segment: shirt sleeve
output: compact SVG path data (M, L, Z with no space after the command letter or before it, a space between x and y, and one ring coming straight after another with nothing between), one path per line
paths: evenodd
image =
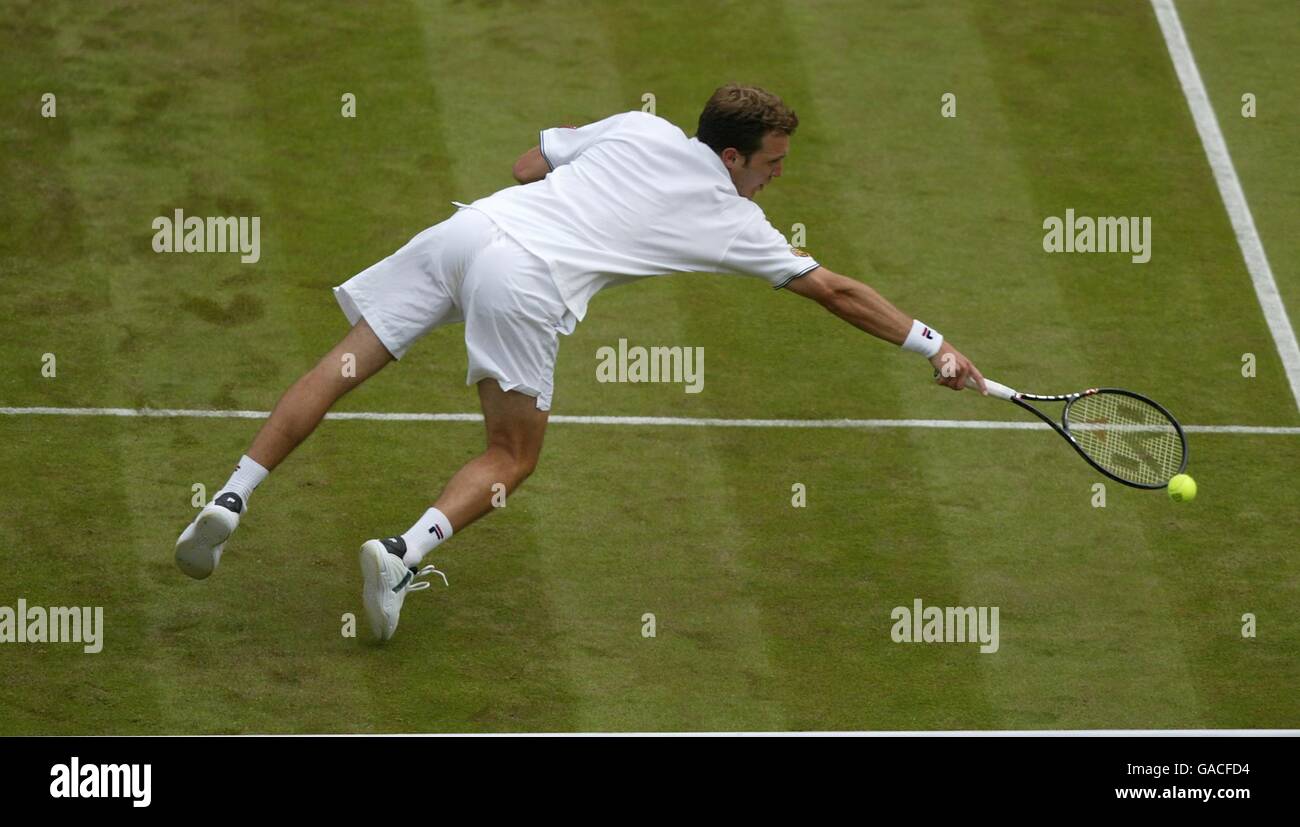
M612 134L622 125L633 112L626 112L617 114L581 127L558 127L542 130L540 134L539 144L543 158L552 170L560 166L571 163L592 145Z
M808 253L791 246L783 235L763 216L757 215L750 220L725 253L719 267L720 271L757 276L764 279L776 289L784 287L795 279L816 269L821 265Z

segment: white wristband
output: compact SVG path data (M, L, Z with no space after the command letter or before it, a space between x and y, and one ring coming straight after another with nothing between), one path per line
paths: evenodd
M927 358L934 356L940 350L944 337L937 331L918 320L913 320L911 331L902 345L902 349L922 354Z

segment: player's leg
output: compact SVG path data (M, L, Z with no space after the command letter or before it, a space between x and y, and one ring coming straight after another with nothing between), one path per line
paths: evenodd
M483 379L477 385L486 427L486 447L483 453L466 463L449 481L433 506L447 517L454 530L459 531L492 509L494 496L502 492L510 494L532 473L539 459L550 412L538 409L534 397L515 391L503 391L495 379Z
M353 328L317 365L296 381L281 398L257 434L247 454L241 457L231 478L180 537L176 547L176 561L185 573L197 578L207 577L219 562L223 546L245 511L250 493L312 432L336 400L399 357L432 328L462 320L453 293L466 252L486 242L483 223L475 224L459 214L418 234L403 248L335 288L335 295Z
M429 581L416 578L435 574L447 580L434 566L419 567L428 552L493 509L493 498L514 491L532 472L538 462L549 413L538 409L536 398L516 391L502 391L496 379L482 379L477 385L484 413L487 437L485 450L460 468L448 482L434 504L408 531L399 536L367 541L361 549L360 560L363 576L363 602L374 636L382 641L394 636L406 592L427 588Z
M309 371L297 380L282 396L254 439L246 455L269 472L282 462L297 446L309 436L337 400L372 376L394 359L363 317L344 338Z
M254 439L247 453L240 458L230 478L179 537L175 549L175 560L184 573L197 579L207 578L219 562L225 543L237 528L253 490L303 441L308 437L337 400L380 370L393 358L366 321L362 318L336 346L284 393Z

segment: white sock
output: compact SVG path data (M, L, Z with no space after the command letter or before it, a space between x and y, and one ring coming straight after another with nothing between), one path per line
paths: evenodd
M403 563L410 568L418 567L423 558L436 547L452 536L453 530L448 518L439 510L431 507L425 513L408 531L401 535L406 544L406 552L403 558Z
M228 491L238 494L246 507L252 492L268 475L269 471L247 455L243 455L238 462L234 472L227 482L217 493L214 498Z

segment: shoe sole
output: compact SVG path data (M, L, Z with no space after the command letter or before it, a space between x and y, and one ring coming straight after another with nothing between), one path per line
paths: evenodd
M216 548L229 539L231 532L215 512L200 513L195 523L195 531L188 541L178 542L175 551L175 559L182 572L194 579L205 579L211 575L216 566Z
M360 549L359 560L364 581L363 590L363 603L373 636L379 642L387 639L385 632L387 624L381 605L377 598L378 593L383 587L384 555L389 553L379 541L373 540L365 543Z

